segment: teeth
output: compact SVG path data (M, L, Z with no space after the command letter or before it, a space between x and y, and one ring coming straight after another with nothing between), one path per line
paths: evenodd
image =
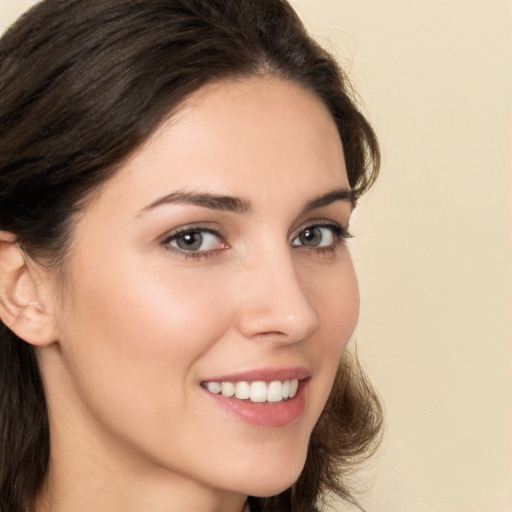
M249 383L245 382L237 382L235 385L235 394L236 398L241 399L249 399L250 397L250 387Z
M221 392L222 387L220 383L218 382L209 382L207 385L207 389L212 393L217 394Z
M296 379L290 381L289 394L290 397L294 397L297 391L298 387L298 380Z
M284 382L283 381L282 389L282 393L283 399L287 399L289 397L290 381L288 380Z
M226 397L230 397L234 395L235 393L235 387L233 383L229 382L222 382L221 387L221 391L222 395Z
M275 403L292 398L296 395L299 383L298 379L294 379L283 381L274 381L267 383L263 381L255 381L251 383L243 381L234 383L230 382L210 382L201 384L213 394L221 394L226 397L231 397L235 396L237 399L248 400L258 403L269 402Z
M267 401L268 392L266 383L262 381L258 381L251 383L250 392L250 400L253 402L263 402Z
M277 381L272 381L268 387L267 400L270 402L278 402L282 400L283 399L282 388L283 387L281 382Z

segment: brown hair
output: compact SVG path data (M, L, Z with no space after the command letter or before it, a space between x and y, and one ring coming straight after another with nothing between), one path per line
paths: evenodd
M338 128L343 145L349 182L357 198L373 184L379 164L379 151L374 132L353 101L348 82L333 58L311 39L294 11L285 0L44 0L29 11L0 39L0 230L12 232L28 255L56 268L62 265L71 239L74 214L82 208L91 192L113 175L126 159L187 96L210 81L268 73L296 82L319 97L327 107ZM297 483L276 497L251 499L252 505L261 511L316 511L323 495L334 493L351 500L344 472L373 449L381 428L381 411L376 397L357 364L347 353L343 358L330 398L312 435L306 465ZM0 511L26 512L45 479L50 453L48 417L42 381L32 347L19 339L0 321Z

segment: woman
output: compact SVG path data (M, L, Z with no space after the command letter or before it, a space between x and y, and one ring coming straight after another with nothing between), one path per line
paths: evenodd
M332 58L310 39L293 10L282 0L47 0L37 5L4 35L0 45L0 163L1 471L1 510L11 512L139 510L234 511L303 511L320 510L322 499L332 493L351 500L343 473L374 448L381 426L379 403L354 361L342 353L356 325L358 310L357 284L345 240L352 208L374 180L380 155L372 129L350 99L347 82Z

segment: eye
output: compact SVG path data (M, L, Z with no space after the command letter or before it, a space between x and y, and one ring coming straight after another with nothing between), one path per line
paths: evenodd
M182 251L193 253L204 253L211 251L225 248L225 245L218 234L208 229L197 229L188 229L173 233L163 241L163 244L169 247Z
M338 225L331 224L327 225L317 225L309 226L300 231L296 237L292 241L291 245L295 247L304 246L314 248L334 247L341 239L350 236Z

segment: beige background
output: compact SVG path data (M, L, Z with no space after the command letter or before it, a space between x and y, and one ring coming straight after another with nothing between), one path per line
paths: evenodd
M353 251L358 269L362 295L362 313L357 335L360 353L384 401L387 414L387 433L380 454L356 479L367 512L512 512L512 41L512 1L339 0L291 0L314 33L339 54L354 81L380 137L384 155L382 177L356 214ZM33 1L0 0L0 31Z

